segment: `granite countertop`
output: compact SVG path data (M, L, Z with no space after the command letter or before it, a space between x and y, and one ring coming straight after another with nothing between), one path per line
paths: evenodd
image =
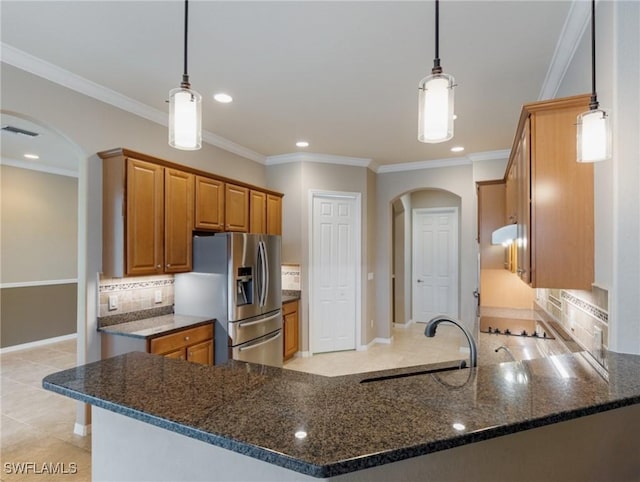
M296 290L283 290L282 293L282 302L283 304L289 302L300 300L301 296L301 292Z
M214 322L210 317L202 317L170 314L143 319L97 328L100 332L111 335L118 335L136 338L146 339L168 334L184 329Z
M315 477L329 477L609 410L640 403L640 356L609 354L609 381L595 371L582 353L466 369L361 383L371 377L411 373L426 368L422 366L336 377L326 377L236 361L220 366L204 366L137 352L127 354L49 375L43 381L44 388L165 429ZM308 433L306 438L298 439L293 434L302 430ZM462 423L466 428L460 431L453 429L453 423Z

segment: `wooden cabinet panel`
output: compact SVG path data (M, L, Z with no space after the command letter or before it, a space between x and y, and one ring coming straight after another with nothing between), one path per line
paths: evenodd
M225 186L225 221L226 231L249 232L249 189L244 187L226 183Z
M224 231L225 194L224 187L224 182L214 179L201 176L195 176L195 229L218 231Z
M491 236L493 231L504 225L505 211L505 184L503 181L497 182L493 181L477 182L478 206L478 239L480 250L481 269L499 269L504 268L504 252L505 248L501 245L493 245Z
M187 272L192 270L192 240L194 196L194 175L173 169L165 169L164 214L165 218L164 253L164 272L171 273Z
M517 224L517 181L516 166L514 163L509 170L506 177L505 206L505 220L504 224Z
M153 338L149 342L149 352L156 354L165 354L185 347L212 339L213 335L213 324L206 324L198 327L187 329L171 334Z
M151 163L130 158L127 160L126 179L126 229L125 233L126 245L126 274L131 275L157 274L163 272L164 230L164 207L163 200L164 168Z
M576 116L588 108L590 95L582 95L567 98L526 104L523 109L508 169L515 169L516 203L518 236L517 255L518 275L533 287L590 290L594 277L594 225L593 164L576 163Z
M283 304L283 331L284 341L283 340L284 361L295 355L299 348L299 328L298 305L298 301L294 301Z
M249 233L266 234L266 220L267 200L266 193L260 191L252 190L250 192L250 206L249 210L250 214L250 218Z
M266 209L266 230L267 234L282 235L282 198L279 196L271 194L267 194Z
M214 357L213 354L213 343L211 339L207 341L203 342L190 346L186 348L186 359L191 362L209 365L212 365Z
M183 349L180 349L167 353L166 352L163 356L167 358L183 360L186 360L186 355L184 347Z

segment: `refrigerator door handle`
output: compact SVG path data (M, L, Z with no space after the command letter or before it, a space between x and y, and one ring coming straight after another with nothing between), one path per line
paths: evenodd
M266 251L265 246L263 241L259 241L258 246L258 255L259 277L260 282L259 295L259 304L262 308L266 303L267 281L267 268Z
M263 318L259 320L247 322L241 322L237 325L241 328L267 322L272 320L280 316L280 312L277 313L277 314L270 316L266 318Z
M272 341L280 337L281 335L281 330L280 330L273 336L268 339L258 343L247 346L240 347L239 349L241 352L250 350L254 349L271 342Z
M264 255L263 259L264 265L264 296L263 305L266 305L268 297L270 287L269 270L269 265L270 265L268 253L265 242L261 241L263 248Z

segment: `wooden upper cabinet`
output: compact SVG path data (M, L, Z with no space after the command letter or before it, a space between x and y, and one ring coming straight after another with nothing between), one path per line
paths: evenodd
M192 243L194 196L194 175L174 169L166 168L165 173L164 211L165 223L164 258L164 272L171 273L187 272L192 270Z
M250 206L249 210L250 214L250 218L249 233L265 234L267 231L266 213L267 215L267 194L261 191L251 190L250 193Z
M283 197L271 194L267 194L266 207L266 230L267 234L282 235L282 198Z
M517 181L516 166L514 163L507 173L506 177L505 204L505 219L504 224L517 224Z
M164 177L164 168L148 162L129 158L126 162L126 230L125 234L126 244L125 262L127 275L151 275L163 272L164 228L164 205L163 201Z
M245 187L240 186L229 183L225 183L225 231L245 232L249 232L249 189Z
M225 207L225 191L224 182L211 178L200 176L195 176L195 229L217 231L225 231L224 221Z
M527 104L523 108L508 168L516 165L518 233L519 240L518 259L519 275L534 288L590 289L594 278L594 199L593 164L576 162L576 119L578 114L588 109L589 94Z

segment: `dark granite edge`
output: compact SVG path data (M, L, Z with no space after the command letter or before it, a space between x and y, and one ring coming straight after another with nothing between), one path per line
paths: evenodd
M146 334L133 333L121 331L112 331L116 325L112 325L107 327L98 328L98 331L104 334L118 336L123 336L131 338L142 339L147 340L175 333L185 329L194 328L203 325L214 323L216 319L210 319L193 322L193 324L184 325L163 330L156 333ZM136 322L140 320L132 320Z
M640 395L559 412L538 418L481 429L454 437L362 456L321 465L295 458L269 449L233 439L223 435L202 431L181 423L160 417L70 389L48 382L49 375L43 379L42 386L47 390L159 427L191 438L294 471L319 478L326 478L386 464L495 438L604 412L640 403Z
M173 304L165 306L136 311L102 317L98 317L98 331L101 328L107 327L138 320L173 314Z

